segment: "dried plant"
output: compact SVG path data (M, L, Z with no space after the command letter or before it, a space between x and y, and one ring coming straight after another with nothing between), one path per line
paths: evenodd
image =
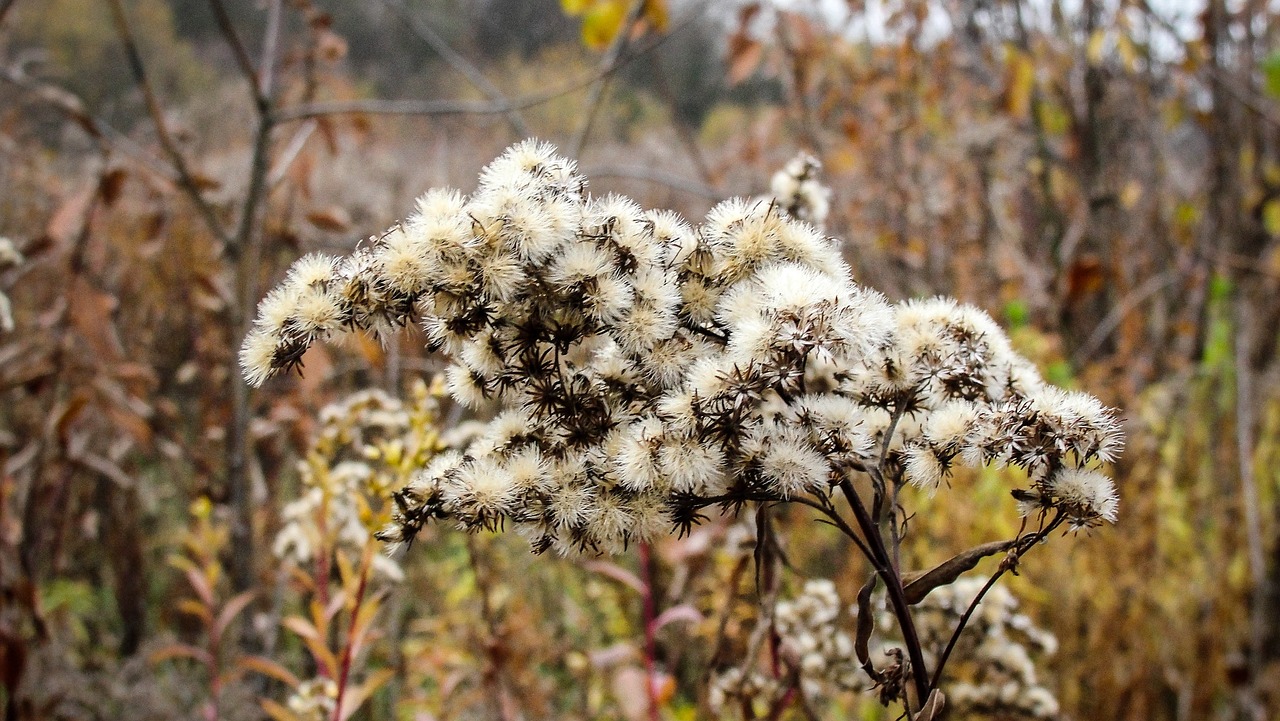
M862 596L883 582L905 646L902 662L877 666L864 651L869 630L858 630L858 660L886 703L898 701L936 714L942 700L930 698L968 612L929 675L909 607L990 555L1003 552L1006 558L972 604L1027 551L1059 527L1089 528L1115 520L1117 501L1112 482L1098 467L1117 458L1123 441L1115 416L1095 398L1046 385L985 312L941 298L890 304L878 293L853 283L836 242L786 212L782 203L732 200L715 207L697 230L670 213L645 211L624 197L591 198L573 163L532 140L513 147L484 170L473 196L435 189L419 199L417 213L345 258L305 257L264 301L240 355L247 379L254 384L299 365L313 342L357 330L383 334L414 321L423 322L433 346L450 356L449 391L460 403L497 413L466 450L441 454L396 495L396 518L379 536L393 545L410 542L427 521L445 521L469 531L511 526L529 538L534 551L614 553L673 531L687 532L711 505L733 511L758 504L760 558L771 556L769 505L790 501L813 508L852 540L876 571ZM898 501L905 485L935 491L962 465L1015 465L1026 474L1027 488L1013 489L1025 530L1014 539L981 545L923 573L908 573L899 568L898 549L909 516ZM841 496L853 518L836 509Z
M320 427L299 470L304 489L299 498L282 508L285 523L275 539L274 552L294 568L293 576L307 598L307 613L284 618L284 625L302 640L314 663L316 675L306 681L290 674L283 679L292 691L284 704L265 699L262 706L276 721L346 721L394 674L389 668L373 670L356 679L367 658L366 648L377 635L375 622L388 586L404 579L401 567L389 557L379 554L373 532L391 520L391 490L405 484L413 470L427 463L443 446L439 431L439 399L443 394L443 383L438 381L432 387L417 382L407 404L376 390L362 391L320 409ZM336 565L339 583L334 589L331 578ZM343 612L346 616L345 630L339 626Z

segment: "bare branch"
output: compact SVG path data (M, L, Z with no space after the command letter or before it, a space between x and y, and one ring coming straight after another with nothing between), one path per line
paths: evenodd
M260 101L263 97L258 74L238 34L235 30L222 0L209 0L209 4L213 12L216 22L242 73L249 84L255 99Z
M147 169L170 182L175 182L179 179L173 169L102 119L89 113L79 97L65 89L50 83L35 80L26 74L19 65L0 67L0 79L5 81L33 95L35 99L48 105L65 115L88 135L94 142L132 158Z
M508 98L477 67L455 49L418 15L411 12L404 4L402 0L383 0L384 4L393 10L406 23L410 30L451 67L462 75L492 102L506 102ZM530 137L531 131L518 111L513 109L504 113L514 132L521 137Z
M269 3L266 30L264 36L258 81L262 97L271 98L273 90L275 71L275 61L278 50L282 5L281 0L273 0Z
M588 175L597 178L619 178L640 180L668 187L686 193L714 201L724 200L723 194L708 185L671 173L654 168L619 166L595 166L582 171Z
M610 79L619 66L619 61L626 49L631 31L640 18L645 6L644 0L633 0L623 22L602 59L597 79L591 85L586 103L586 112L572 144L572 155L580 158L589 135L596 114L602 101Z
M212 207L205 198L183 155L177 147L168 131L159 102L147 76L142 59L120 0L107 0L118 34L125 48L130 69L142 93L162 150L167 155L177 174L179 184L196 207L203 221L212 233L225 243L231 240Z
M673 25L671 30L618 59L614 65L601 68L587 76L572 81L556 89L512 99L493 101L439 100L384 100L378 99L305 103L277 111L275 115L277 124L327 116L352 114L434 116L471 115L495 115L530 108L573 93L589 86L657 48L691 24L711 5L705 0L686 13L681 21Z

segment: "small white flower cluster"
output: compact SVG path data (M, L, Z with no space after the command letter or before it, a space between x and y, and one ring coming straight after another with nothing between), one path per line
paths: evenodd
M827 579L813 579L806 582L801 593L795 598L778 602L774 612L775 629L780 641L780 654L793 660L799 673L798 682L806 700L828 699L842 692L865 692L872 686L856 659L853 639L841 629L849 626L849 618L841 618L841 603L833 582ZM786 691L784 680L756 669L744 672L742 668L731 668L715 674L710 685L708 700L713 710L719 711L732 702L746 702L754 706L775 704Z
M379 390L362 391L324 407L320 413L321 426L307 459L299 463L299 470L305 490L300 497L284 506L281 513L283 524L272 545L275 555L301 565L312 562L317 552L329 543L358 553L371 539L369 497L389 494L387 487L391 481L372 461L381 454L374 442L385 439L397 444L411 429L411 415L402 402ZM371 568L384 579L398 581L403 580L403 571L395 561L382 554L375 554Z
M820 161L806 153L799 153L772 177L770 187L773 196L785 211L793 217L812 224L820 228L824 227L830 208L831 190L822 183L819 176L822 167Z
M337 684L333 679L325 677L317 677L302 682L287 699L286 707L298 721L325 721L332 718L336 705L338 692Z
M526 141L510 149L484 170L473 196L435 189L420 199L416 214L343 259L309 255L262 304L240 356L251 384L297 365L311 342L357 329L381 333L419 319L435 347L452 357L448 389L460 403L497 413L465 450L440 455L396 496L398 519L382 535L390 542L408 541L430 519L448 519L469 530L514 524L537 550L613 552L700 520L700 509L824 493L851 472L884 466L895 479L933 487L946 477L954 461L1011 463L1031 470L1040 505L1067 511L1078 526L1115 517L1111 482L1088 467L1113 457L1120 446L1116 421L1096 400L1047 388L985 313L942 300L889 305L879 294L853 283L836 243L774 202L725 201L696 229L668 212L644 211L625 197L589 197L574 165L548 146Z
M17 249L12 240L0 235L0 272L19 266L25 261L24 257ZM0 333L12 332L15 327L12 315L11 303L6 293L0 290Z
M947 704L955 715L977 718L1026 718L1051 719L1058 715L1059 705L1053 693L1038 682L1034 655L1052 655L1057 649L1057 640L1053 635L1037 627L1029 617L1018 612L1018 600L1003 586L997 584L988 591L972 616L953 656L958 662L951 672L963 679L944 686ZM920 604L915 618L917 629L926 648L943 648L961 617L986 582L984 578L972 576L935 589Z

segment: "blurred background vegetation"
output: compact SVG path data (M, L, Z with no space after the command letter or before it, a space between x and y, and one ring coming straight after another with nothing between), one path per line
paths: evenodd
M945 293L988 309L1053 382L1090 391L1123 410L1130 445L1118 472L1120 523L1056 543L1009 582L1030 615L1061 642L1042 673L1070 719L1280 719L1280 390L1276 332L1280 314L1280 13L1262 0L931 0L720 2L685 0L0 0L0 233L18 253L0 253L0 290L11 303L13 327L0 333L0 696L11 719L328 718L340 692L344 719L645 718L646 656L664 719L705 718L704 676L746 632L755 589L725 518L655 548L652 560L530 558L521 539L432 530L402 559L403 581L377 572L376 544L358 532L387 511L378 497L437 449L463 416L428 385L440 365L412 329L390 344L312 349L304 373L249 394L234 364L247 313L289 262L314 249L341 253L410 212L415 196L438 184L471 189L477 169L513 141L535 134L579 159L595 193L618 192L698 218L719 199L765 192L770 174L801 149L820 157L835 195L828 232L843 239L856 278L896 298ZM908 550L916 565L1017 529L1007 478L992 469L917 501ZM832 533L791 511L789 586L824 575L850 603L866 573ZM822 718L886 718L874 702L837 698ZM645 654L643 598L673 612ZM336 411L320 408L368 387L390 394ZM354 486L339 468L353 458L366 468ZM330 525L338 511L356 519L350 534Z

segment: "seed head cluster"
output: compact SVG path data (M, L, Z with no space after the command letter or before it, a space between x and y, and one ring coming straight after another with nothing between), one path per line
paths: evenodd
M1057 698L1037 677L1037 660L1055 653L1058 641L1052 634L1038 627L1030 617L1020 612L1017 598L1003 585L994 585L984 596L960 639L955 658L962 659L959 666L952 669L958 679L945 687L947 706L959 718L1003 718L1050 719L1058 717L1060 707ZM916 621L924 648L942 648L960 618L984 585L985 579L970 576L936 589L920 603ZM892 621L885 617L882 626L892 625Z
M254 385L299 365L311 343L357 330L382 335L413 322L423 324L431 346L449 356L448 390L456 400L491 418L466 448L437 456L396 496L397 518L381 535L391 543L409 541L426 521L447 521L469 530L514 526L536 550L610 552L697 523L704 508L825 493L848 474L874 467L887 469L896 481L936 489L958 464L1004 463L1025 468L1034 486L1022 494L1026 514L1058 508L1078 527L1115 519L1116 501L1112 482L1095 468L1117 456L1122 438L1112 413L1091 397L1048 387L984 312L941 299L890 304L878 293L854 283L836 242L796 216L789 201L726 200L696 228L670 212L646 211L625 197L588 195L584 178L549 146L530 141L514 146L484 169L473 195L435 189L419 199L415 214L342 258L314 255L300 259L260 306L257 320L240 353L247 380Z

